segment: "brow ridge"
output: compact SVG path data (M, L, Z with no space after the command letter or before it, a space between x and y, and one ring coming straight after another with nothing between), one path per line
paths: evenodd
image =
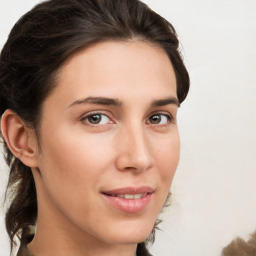
M154 107L158 107L171 104L178 105L176 106L180 107L180 104L177 98L175 97L169 97L167 98L153 101L152 106Z
M69 107L76 105L83 104L87 104L87 103L91 104L100 105L105 105L122 106L122 102L120 100L112 98L102 97L88 97L80 99L79 99L73 102ZM171 104L177 105L179 108L180 104L177 98L173 97L168 97L168 98L156 100L151 104L153 108L154 107L158 107Z
M102 97L88 97L86 98L80 99L73 102L69 107L76 105L90 103L88 104L103 105L107 105L120 106L123 104L117 99Z

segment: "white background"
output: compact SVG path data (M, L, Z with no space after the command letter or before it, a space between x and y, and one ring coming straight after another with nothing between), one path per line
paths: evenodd
M163 231L157 232L155 245L150 249L155 256L213 256L220 255L222 248L238 235L247 239L249 234L256 229L256 149L256 49L256 0L145 0L151 7L170 21L177 30L182 46L182 50L186 64L191 76L191 89L188 97L179 110L179 122L181 138L181 160L172 187L173 199L171 207L163 216L165 220L161 227ZM8 33L15 21L38 1L28 0L0 0L0 48L7 37ZM8 241L5 233L3 221L3 210L0 212L0 256L8 256ZM2 159L0 171L0 197L2 197L7 177L7 172Z

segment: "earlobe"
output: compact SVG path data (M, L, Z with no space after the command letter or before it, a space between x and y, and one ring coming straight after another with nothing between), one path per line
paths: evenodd
M26 166L33 167L37 167L37 161L36 157L37 151L36 141L34 133L32 129L27 127L25 124L13 110L7 109L3 114L1 120L1 131L5 141L8 147L15 157L22 161Z

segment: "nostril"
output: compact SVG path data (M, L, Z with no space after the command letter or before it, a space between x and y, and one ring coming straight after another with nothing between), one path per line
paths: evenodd
M124 169L128 170L137 169L135 167L125 167Z
M130 142L124 143L122 139L123 144L121 146L119 143L119 148L116 160L116 165L119 170L128 171L137 171L135 172L144 171L150 169L153 165L153 156L150 149L145 141L142 141L142 139L137 139L136 142L134 138L129 140L131 141Z

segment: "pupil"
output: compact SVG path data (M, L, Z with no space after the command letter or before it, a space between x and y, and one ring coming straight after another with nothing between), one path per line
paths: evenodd
M161 119L159 115L154 115L156 116L151 117L151 122L155 124L158 124L159 123Z
M88 119L90 123L94 124L98 124L101 120L101 116L99 115L92 115L94 116L90 116Z

